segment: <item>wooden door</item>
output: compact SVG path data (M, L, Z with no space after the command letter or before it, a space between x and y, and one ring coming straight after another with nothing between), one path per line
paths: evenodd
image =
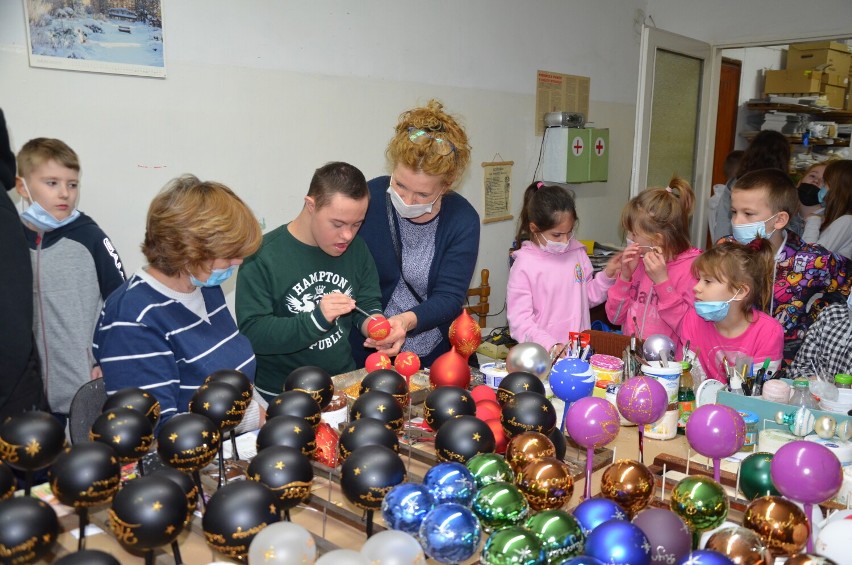
M712 184L724 184L727 180L724 170L724 163L727 156L735 147L735 141L738 110L739 89L741 76L741 61L723 58L721 66L718 99L714 154L712 173ZM710 247L715 243L711 239L709 227L706 234L706 248Z

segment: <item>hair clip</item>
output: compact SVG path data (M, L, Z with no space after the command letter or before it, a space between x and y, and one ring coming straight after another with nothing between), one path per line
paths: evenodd
M667 186L666 188L665 186L665 190L669 193L673 193L673 189L671 187Z
M542 181L538 181L536 184L536 190L540 189L544 185Z

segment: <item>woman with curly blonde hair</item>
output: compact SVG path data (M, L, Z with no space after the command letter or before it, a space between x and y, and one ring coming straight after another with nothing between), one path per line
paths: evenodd
M408 331L402 350L417 353L424 367L450 348L447 335L450 322L461 313L478 254L479 242L479 217L473 206L453 190L469 163L471 149L465 131L456 118L447 113L439 101L431 99L426 105L408 110L401 114L386 151L390 175L377 177L369 182L370 204L360 234L367 243L378 269L385 313L399 320ZM350 336L356 362L361 367L366 356L363 337L353 332Z
M155 396L161 407L160 425L179 412L186 412L191 398L209 374L222 369L237 369L254 381L256 364L254 352L247 338L240 333L227 307L221 285L247 257L258 249L262 240L261 228L254 215L238 196L224 185L185 175L170 182L154 199L149 208L142 250L148 264L112 293L105 303L94 337L94 355L103 372L104 382L108 394L127 387L141 387ZM261 423L265 403L254 401L251 405L239 429L253 429Z

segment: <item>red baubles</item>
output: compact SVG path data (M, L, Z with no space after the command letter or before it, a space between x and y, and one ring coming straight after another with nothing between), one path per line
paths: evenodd
M450 326L448 334L449 340L456 351L466 359L475 352L481 343L482 339L480 326L470 315L464 308L461 314L454 320Z
M376 341L380 341L386 338L389 334L391 330L391 325L387 318L379 315L374 315L369 321L367 325L368 335L370 338Z
M421 368L421 362L419 356L412 352L400 352L397 356L394 362L394 367L398 373L409 379L413 375Z
M390 369L392 365L390 358L387 354L378 351L368 355L365 361L365 368L368 373L378 370L385 369Z
M321 422L316 430L316 449L312 458L329 467L333 468L337 466L339 433L326 422Z
M443 386L456 386L462 388L467 389L470 383L471 377L470 367L467 362L467 358L459 354L453 348L436 359L431 366L429 378L433 388Z

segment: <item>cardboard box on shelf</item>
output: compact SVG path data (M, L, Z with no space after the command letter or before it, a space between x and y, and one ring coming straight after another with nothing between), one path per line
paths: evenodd
M846 101L846 89L843 87L829 85L825 85L821 94L821 96L825 96L829 107L839 109L843 109Z
M839 42L828 41L793 44L789 46L787 58L787 69L791 70L808 69L814 69L826 64L830 65L829 71L848 76L852 62L852 53L847 45Z
M765 71L765 79L764 94L793 93L821 93L826 85L835 86L845 88L849 80L848 76L832 72L823 72L808 70L769 70Z

